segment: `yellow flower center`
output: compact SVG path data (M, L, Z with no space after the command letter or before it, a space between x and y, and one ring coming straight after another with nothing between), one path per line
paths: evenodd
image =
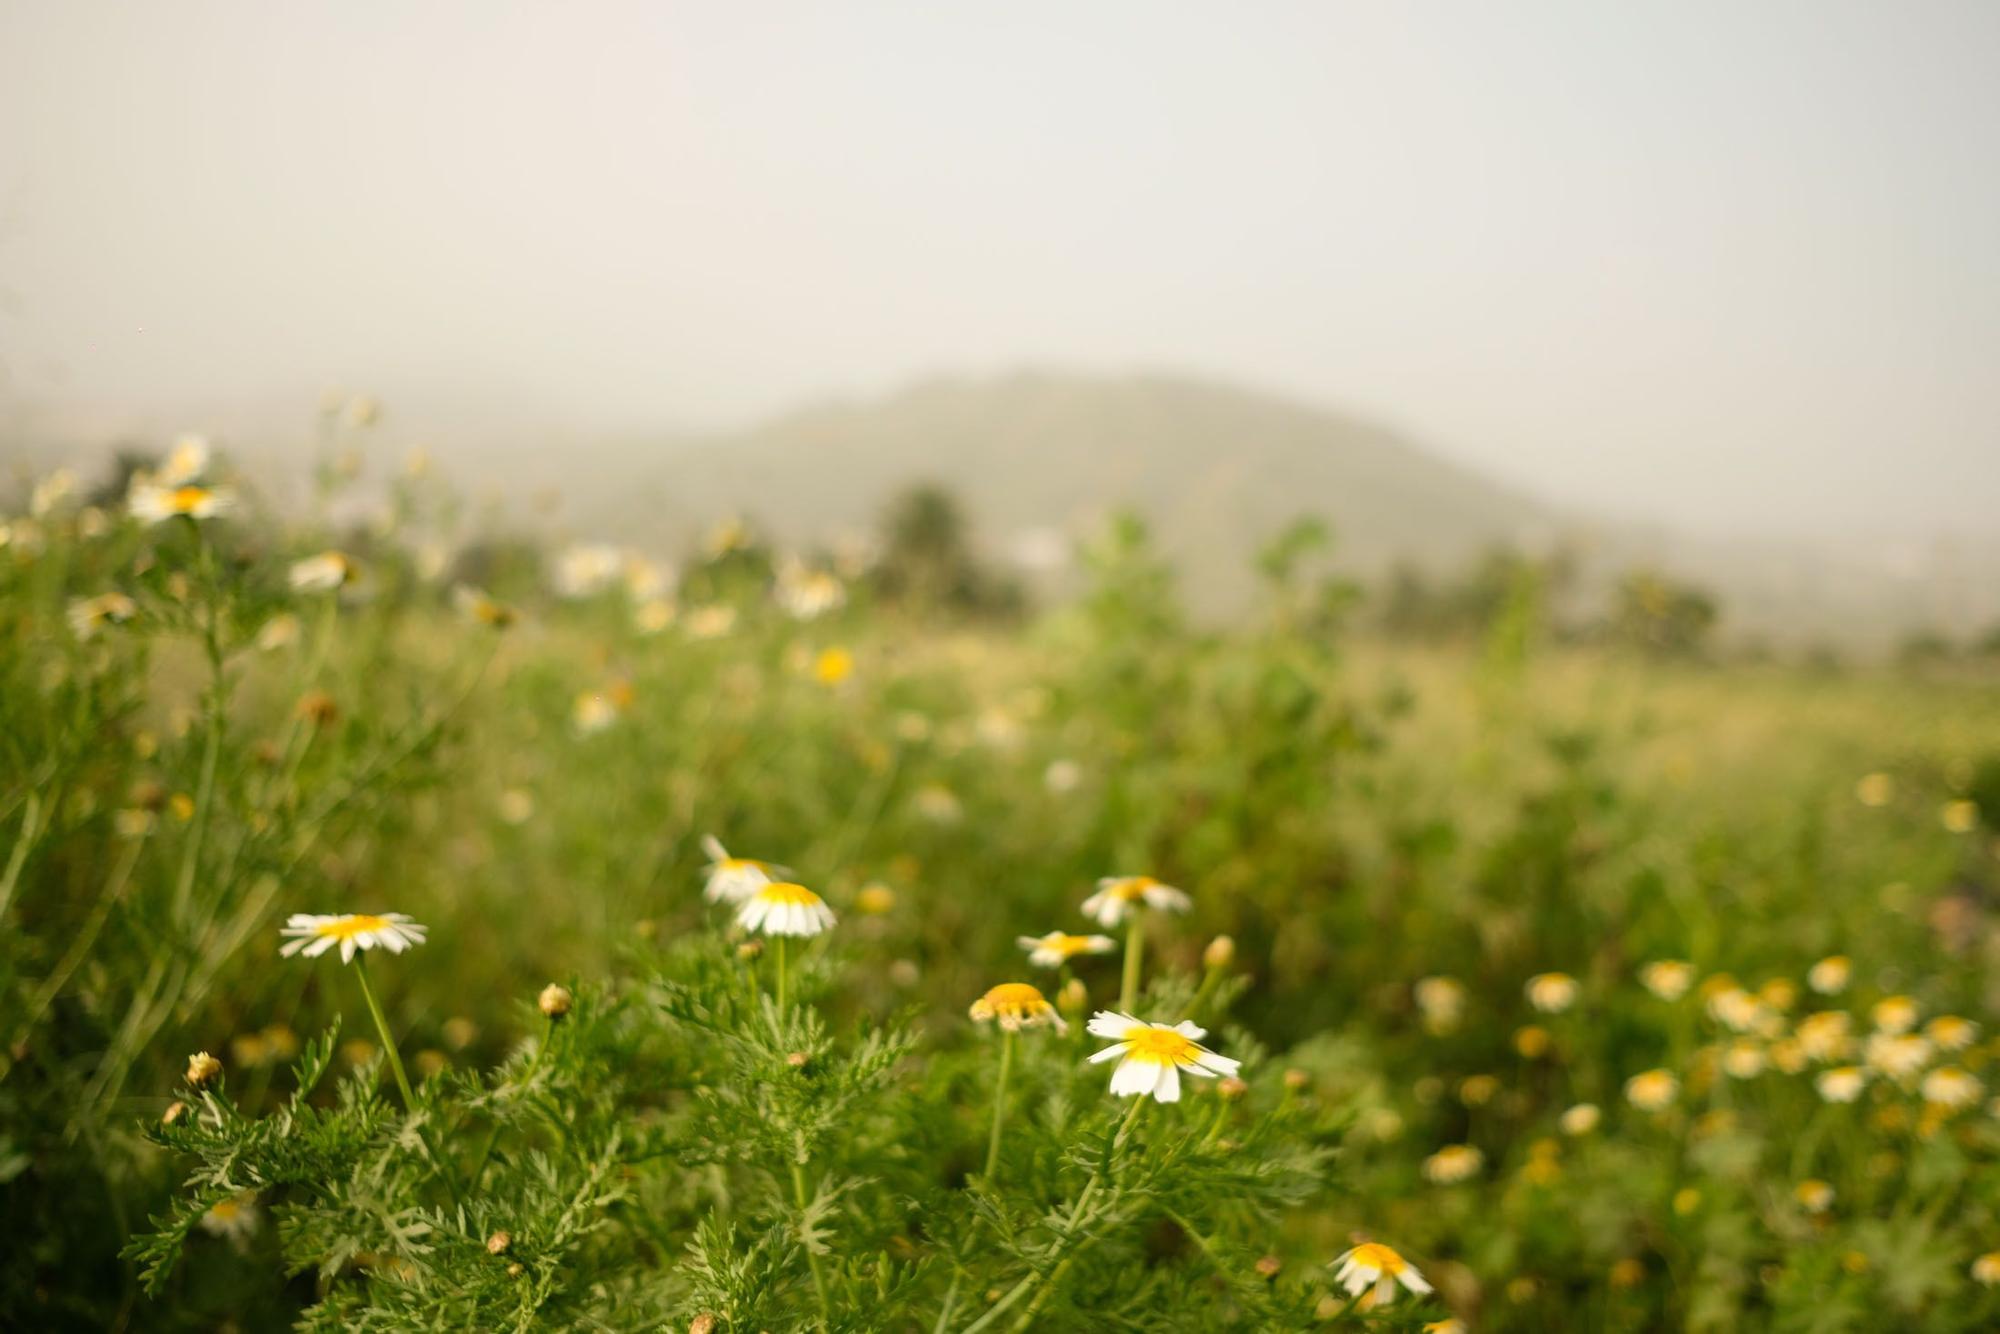
M1132 1029L1122 1040L1129 1044L1127 1058L1165 1065L1191 1060L1199 1049L1194 1042L1173 1029L1146 1027Z
M350 914L320 925L316 929L316 934L323 937L331 937L342 940L350 940L368 932L385 930L392 925L387 919L379 915L363 914Z
M1400 1275L1407 1266L1407 1262L1393 1249L1383 1244L1370 1242L1355 1247L1349 1259L1358 1267L1373 1269L1390 1276Z
M194 485L187 485L175 489L170 495L170 505L176 513L189 513L209 497L208 489Z
M991 988L983 998L996 1016L1014 1016L1026 1018L1047 1010L1049 1003L1035 986L1024 983L1004 983Z
M1109 889L1113 897L1126 902L1134 902L1142 898L1146 890L1158 883L1152 876L1135 876L1126 878L1114 883Z
M770 903L810 906L820 903L820 897L814 892L802 885L789 882L771 882L760 887L757 892L758 898Z
M229 1222L236 1218L241 1211L242 1207L240 1203L232 1198L218 1202L209 1211L211 1216L219 1222Z

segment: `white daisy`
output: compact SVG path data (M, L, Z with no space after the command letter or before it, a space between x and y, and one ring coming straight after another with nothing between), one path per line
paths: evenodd
M240 1245L254 1235L261 1223L261 1211L257 1205L255 1192L245 1192L234 1197L220 1201L209 1209L199 1220L199 1226L208 1234L227 1239Z
M737 916L738 925L746 930L776 936L810 937L826 931L834 925L835 915L818 894L799 884L781 881L769 881L758 886L742 903Z
M1003 983L993 987L972 1004L969 1010L970 1017L977 1022L996 1021L1002 1029L1011 1032L1039 1024L1052 1026L1059 1032L1066 1032L1068 1026L1037 988L1026 983Z
M1082 911L1102 926L1114 928L1141 905L1158 911L1187 912L1191 907L1191 900L1185 892L1161 882L1149 875L1104 877L1099 880L1097 891L1083 902Z
M747 858L732 857L714 835L705 835L702 840L703 851L710 857L703 897L710 902L742 903L766 884L790 879L793 873L789 867Z
M1057 930L1040 937L1017 936L1017 945L1028 952L1029 963L1039 967L1050 968L1060 967L1079 954L1105 954L1118 948L1114 939L1101 935L1072 935Z
M1562 972L1548 972L1531 977L1525 984L1524 992L1531 1005L1537 1010L1546 1013L1560 1013L1570 1008L1578 994L1579 986L1575 978Z
M289 583L294 590L306 592L331 591L354 581L358 574L358 565L344 553L336 550L329 550L294 563L289 570Z
M183 434L177 439L153 479L167 487L179 487L198 481L206 472L211 458L211 450L207 439L195 434Z
M1398 1282L1412 1294L1425 1295L1433 1290L1419 1271L1390 1246L1368 1241L1352 1248L1334 1260L1336 1282L1353 1298L1373 1289L1371 1305L1383 1305L1394 1299Z
M774 596L781 607L795 619L810 620L840 608L846 602L846 590L838 578L828 572L813 570L797 561L789 561L780 569L776 582Z
M155 523L182 516L195 520L205 520L225 513L234 506L234 494L224 489L191 484L172 487L149 483L134 488L129 497L129 508L134 517L146 523Z
M309 958L317 957L338 945L343 963L351 961L357 951L383 947L395 954L425 942L427 928L400 913L382 914L292 914L280 934L290 939L281 949L281 955L290 956L302 953Z
M1120 1060L1108 1087L1113 1096L1151 1095L1162 1104L1179 1100L1181 1070L1200 1077L1235 1076L1241 1062L1215 1054L1197 1043L1207 1031L1187 1020L1174 1025L1148 1023L1124 1014L1100 1011L1088 1022L1087 1029L1092 1035L1113 1041L1114 1045L1089 1057L1092 1065L1116 1058Z
M1857 1066L1844 1066L1826 1070L1815 1078L1815 1087L1824 1100L1831 1103L1851 1103L1857 1098L1865 1085L1867 1078L1866 1072Z

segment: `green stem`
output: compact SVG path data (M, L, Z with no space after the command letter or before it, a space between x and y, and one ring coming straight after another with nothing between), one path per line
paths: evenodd
M371 986L365 961L365 952L357 952L354 961L363 996L383 1042L389 1063L394 1075L406 1109L414 1107L414 1096L383 1010Z
M31 791L26 798L19 837L9 858L4 877L0 879L0 916L4 914L11 901L28 855L36 840L42 807L39 794Z
M1224 970L1212 967L1207 969L1202 983L1189 1007L1188 1018L1198 1023L1201 1021L1204 1010L1212 999L1222 979Z
M830 1327L830 1304L823 1270L820 1259L804 1236L806 1214L808 1207L808 1201L802 1164L795 1160L791 1163L791 1173L795 1202L800 1214L801 1241L806 1247L821 1317L821 1325L823 1329Z
M199 563L206 587L206 613L203 623L203 647L211 674L206 705L206 735L193 819L177 877L173 902L173 919L178 924L186 921L211 813L222 734L225 703L224 663L218 631L217 602L221 595L215 574L212 548L196 529L200 552Z
M775 1003L781 1019L785 1011L787 1000L787 938L782 935L772 937L775 957Z
M482 1174L501 1131L501 1121L496 1117L478 1154L468 1180L467 1194L476 1191ZM518 1082L517 1087L524 1088L531 1086L541 1067L545 1053L554 1039L556 1020L550 1017L543 1040L538 1046L527 1072Z
M990 1189L993 1183L1001 1145L1006 1109L1006 1097L1017 1036L1012 1029L1003 1030L999 1071L995 1088L993 1113L989 1143L984 1175Z
M1120 999L1120 1012L1137 1017L1136 1010L1139 993L1144 943L1142 911L1134 906L1128 932L1124 961Z
M1018 1332L1030 1328L1036 1315L1071 1267L1083 1243L1079 1241L1071 1247L1069 1254L1045 1276L1027 1275L962 1333L973 1334L985 1329L1039 1284L1040 1288L1013 1328ZM1094 1172L1069 1212L1072 1219L1079 1217L1094 1197L1103 1182L1106 1167L1114 1160L1132 1130L1148 1099L1145 1095L1135 1096L1115 1135L1106 1163Z

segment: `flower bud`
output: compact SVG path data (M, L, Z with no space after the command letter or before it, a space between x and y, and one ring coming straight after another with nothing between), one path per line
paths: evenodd
M1218 1095L1228 1102L1242 1098L1248 1091L1248 1084L1237 1076L1227 1076L1218 1081L1216 1088Z
M538 997L538 1007L545 1016L552 1020L558 1020L564 1017L571 1011L573 1003L572 993L566 988L556 984L550 984L541 991Z
M223 1068L221 1062L207 1051L200 1051L189 1058L184 1080L191 1088L202 1088L221 1074Z
M707 1312L701 1312L689 1324L687 1334L713 1334L717 1326L717 1319L714 1314Z
M737 948L737 957L746 962L755 960L763 953L764 947L761 939L751 939L740 944Z
M178 1100L171 1103L162 1114L161 1121L162 1126L171 1126L179 1122L187 1112L187 1104Z
M1254 1268L1256 1273L1261 1277L1268 1280L1276 1278L1282 1267L1282 1260L1276 1255L1265 1255L1256 1261Z
M796 1070L803 1069L809 1062L809 1057L806 1052L796 1051L787 1054L786 1061L789 1068Z
M1285 1087L1289 1090L1295 1092L1303 1091L1310 1087L1312 1081L1310 1076L1307 1072L1295 1068L1286 1070L1283 1077Z
M1089 998L1087 989L1080 979L1072 977L1059 990L1056 1001L1059 1011L1066 1016L1073 1018L1082 1014L1089 1004Z
M497 1230L488 1237L486 1244L486 1249L489 1254L497 1256L503 1254L510 1248L512 1240L511 1236L506 1230Z
M1207 968L1217 970L1229 967L1235 956L1235 944L1232 937L1225 935L1218 935L1208 944L1203 954L1203 961Z

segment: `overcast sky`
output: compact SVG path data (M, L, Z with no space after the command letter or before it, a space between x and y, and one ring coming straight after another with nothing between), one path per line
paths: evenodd
M328 384L370 387L420 418L464 407L591 429L733 424L824 394L883 390L930 371L1051 365L1198 370L1362 411L1555 499L1717 531L1990 530L2000 502L2000 3L1806 0L1420 4L909 4L99 3L0 1L0 400L55 410L143 411L313 402Z

